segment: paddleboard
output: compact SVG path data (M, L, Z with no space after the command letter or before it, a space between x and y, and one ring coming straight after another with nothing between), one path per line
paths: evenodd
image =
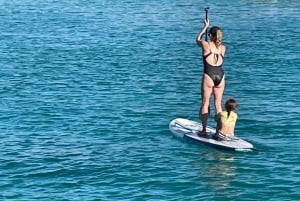
M225 139L221 140L216 140L211 137L215 133L215 129L207 126L206 130L207 130L206 135L200 137L197 135L198 131L202 131L202 126L200 123L186 119L182 118L177 118L172 120L169 124L169 128L174 135L181 138L198 143L204 144L215 148L220 149L238 151L242 151L253 150L255 149L252 144L242 139L235 136L229 137Z

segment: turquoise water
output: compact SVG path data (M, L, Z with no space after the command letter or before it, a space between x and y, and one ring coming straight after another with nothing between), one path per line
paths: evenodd
M300 103L299 99L300 33L300 2L289 0L282 1L232 0L225 1L217 0L208 4L204 1L182 0L117 1L71 0L51 1L50 0L0 1L0 63L1 67L0 92L1 96L0 113L0 200L178 200L300 200L300 154L299 131ZM205 6L209 6L210 24L222 26L227 52L224 67L226 75L226 88L223 98L235 97L239 103L239 118L236 129L236 135L254 144L259 152L224 152L207 147L188 143L174 137L167 127L172 118L180 117L198 121L200 79L202 72L200 50L195 43L195 37L202 24ZM211 117L210 124L214 125Z

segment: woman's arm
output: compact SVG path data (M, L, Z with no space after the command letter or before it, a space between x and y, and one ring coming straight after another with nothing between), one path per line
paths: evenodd
M197 35L196 38L196 43L200 46L202 46L202 42L205 40L202 40L202 37L205 32L207 29L209 25L209 21L208 19L206 20L205 18L204 23L204 25Z
M223 57L225 56L226 48L226 46L224 45L222 45L222 52L221 53Z

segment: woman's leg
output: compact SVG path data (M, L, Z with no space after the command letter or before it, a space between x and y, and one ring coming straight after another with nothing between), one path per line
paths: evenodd
M202 98L202 102L199 114L199 117L202 123L203 128L202 131L202 132L206 132L207 121L209 116L209 103L211 94L213 90L213 85L214 85L212 80L211 79L208 75L204 74L202 80L202 95L201 93Z
M224 76L221 82L218 86L215 86L213 90L214 96L214 101L215 111L215 115L220 114L218 113L222 112L222 98L225 86L225 76Z
M212 137L213 139L218 140L219 140L219 130L220 130L222 125L221 124L220 116L217 115L221 112L222 112L222 98L225 86L225 76L224 76L221 82L218 86L215 86L213 90L214 96L215 115L216 127L216 132Z

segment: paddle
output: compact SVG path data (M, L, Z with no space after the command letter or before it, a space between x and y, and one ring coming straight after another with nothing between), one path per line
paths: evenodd
M208 19L208 11L209 7L205 7L207 8L204 8L205 12L205 17L207 21ZM205 34L205 40L208 41L208 29L206 29L206 34L205 32L206 36ZM210 105L208 108L208 115L210 115Z
M206 20L208 20L208 11L209 7L207 7L203 10L205 10L206 16ZM208 32L206 28L206 33L205 40L208 41L208 37L206 36L208 36Z

